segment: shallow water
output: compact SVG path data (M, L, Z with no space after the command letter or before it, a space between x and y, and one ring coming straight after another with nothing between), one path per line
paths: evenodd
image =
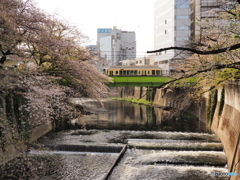
M109 180L128 180L126 179L133 180L196 180L226 180L229 178L227 177L223 177L219 176L214 177L210 176L210 173L215 171L220 172L227 172L225 168L206 167L184 166L167 166L151 165L143 166L145 165L139 166L133 166L124 164L124 162L121 162L121 165L115 168L115 172L110 176Z
M72 102L82 105L90 114L85 116L83 120L84 125L88 129L101 129L124 130L145 130L170 131L193 132L206 132L209 130L203 122L199 121L195 118L189 118L188 115L178 117L172 116L172 112L161 110L163 109L142 105L134 104L126 101L108 100L103 101L104 107L101 106L99 102L86 99L78 100L80 99L72 99Z
M108 179L113 180L191 180L195 179L202 180L225 180L229 177L211 176L211 172L227 172L225 155L222 149L222 145L216 135L210 133L205 124L194 118L192 119L187 116L169 118L169 112L156 108L133 104L121 101L105 100L103 108L98 102L87 99L73 99L74 103L79 103L84 106L88 114L84 116L79 125L57 132L53 132L41 138L35 145L42 148L33 148L29 153L26 165L31 171L30 176L25 176L20 173L18 179L27 179L42 179L91 180L97 180L104 179L119 156L119 153L124 145L128 145L127 150L120 161L113 169ZM30 168L34 163L37 167ZM82 127L86 129L77 129Z
M223 152L205 151L162 151L150 150L128 149L125 154L118 166L114 170L109 180L116 180L114 179L123 180L127 179L136 180L142 179L147 180L191 180L195 179L202 180L211 180L215 179L226 180L229 178L227 177L216 177L210 176L211 172L228 172L224 165L227 161Z
M61 165L56 173L52 175L48 175L48 179L49 178L53 180L70 180L68 179L75 180L79 180L77 179L86 180L102 180L109 170L117 157L118 154L104 153L84 153L54 152L50 152L52 153L56 153L60 156L58 160Z
M126 155L129 154L129 156L126 160L127 165L128 164L136 165L162 165L166 164L171 165L175 165L173 164L184 166L188 165L205 166L218 166L223 168L225 166L226 162L226 158L224 153L222 152L208 151L175 151L159 150L161 151L155 150L149 150L133 149L129 149Z
M222 146L218 139L214 134L204 133L200 133L153 131L113 130L69 130L56 133L53 138L50 134L42 139L46 144L64 144L75 145L96 146L96 148L104 146L123 146L123 143L127 143L129 146L122 159L114 169L109 178L113 180L124 179L138 180L141 179L151 179L155 180L162 179L202 179L209 180L216 179L225 180L229 178L225 177L214 177L210 176L210 172L227 172L225 155L222 150ZM85 154L87 152L57 152L59 153L76 155L75 153ZM105 162L102 165L110 168L113 163ZM217 147L217 152L212 150ZM115 159L116 161L118 153L116 153ZM95 178L100 178L96 176Z

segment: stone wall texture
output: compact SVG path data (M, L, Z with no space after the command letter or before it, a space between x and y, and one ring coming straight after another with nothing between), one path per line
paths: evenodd
M38 119L34 118L30 118L27 112L22 113L18 110L25 104L25 101L21 94L14 93L10 93L6 94L0 94L0 165L5 163L13 159L26 151L28 147L28 144L36 140L42 136L54 129L54 124L49 120L51 119L44 118L44 122L38 123ZM45 112L37 112L44 116Z
M216 102L210 102L210 97L214 93L208 92L203 95L203 99L199 102L192 104L190 108L187 109L188 112L193 114L201 120L210 126L212 131L219 137L224 147L224 151L227 157L228 163L228 168L229 172L238 172L240 175L240 87L239 83L231 84L224 87L220 87L217 91L217 98ZM176 99L184 92L181 89L177 88L173 90L171 89L156 89L153 102L162 106L169 106L174 107L181 108ZM128 98L139 98L144 95L143 99L147 99L145 95L150 89L142 87L113 87L112 90L114 92L117 97ZM209 111L211 103L215 104L214 109L210 109L214 114L211 120L209 120ZM240 179L240 176L233 176L230 180L235 180ZM222 97L222 93L225 95Z
M221 140L223 144L225 153L227 157L228 163L228 168L229 172L238 172L240 175L240 86L235 84L231 84L225 87L225 93L224 104L223 109L221 114L219 114L220 104L220 98L219 100L221 90L218 91L218 100L211 127L211 128L218 136ZM231 179L232 180L240 179L240 177L233 176Z

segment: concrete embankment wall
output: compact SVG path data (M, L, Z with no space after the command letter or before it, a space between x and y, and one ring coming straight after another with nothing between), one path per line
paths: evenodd
M175 88L174 90L170 89L163 89L165 88L159 89L153 90L153 89L145 87L110 87L112 94L112 96L116 97L125 98L139 98L147 100L151 100L152 102L157 104L161 106L167 106L176 107L179 105L177 104L176 103L177 99L184 91L184 89L180 88Z
M221 109L222 98L221 100L223 88L218 90L217 98L217 102L212 122L211 127L211 128L218 136L221 140L222 141L227 158L228 162L228 168L230 172L238 172L240 175L240 89L240 85L234 84L230 84L224 88L224 101L223 106ZM240 179L240 176L239 174L238 178L233 176L231 179L232 180Z
M212 131L219 137L223 144L225 153L227 157L228 163L228 168L229 172L237 172L240 174L240 86L239 82L234 84L230 84L226 86L212 92L205 93L201 101L196 103L192 103L190 107L187 111L197 116L200 120L204 122L210 126ZM179 98L184 91L181 89L177 88L175 89L158 89L151 94L150 92L153 102L162 106L179 107L184 99ZM112 92L115 92L116 97L129 98L139 98L144 95L143 99L147 98L146 94L150 89L142 87L112 87ZM240 176L234 176L230 179L233 180L240 179ZM181 101L177 101L178 97ZM186 101L190 101L187 98Z
M6 95L0 94L0 164L3 164L13 159L18 156L22 153L26 151L28 147L28 144L36 140L42 136L49 132L53 129L55 125L46 117L43 121L39 122L39 119L33 118L29 118L29 114L25 111L18 111L25 103L24 98L19 94L12 94L10 93ZM44 115L44 112L38 112L39 113Z

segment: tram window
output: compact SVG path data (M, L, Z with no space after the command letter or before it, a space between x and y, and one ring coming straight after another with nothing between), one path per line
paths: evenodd
M137 70L135 70L134 73L134 75L137 75Z
M122 75L122 71L120 71L120 75Z
M126 71L123 71L123 74L126 75Z
M156 73L156 75L160 75L160 70L157 70Z
M148 71L148 74L150 74L150 71Z
M129 69L128 71L127 69L127 75L131 74L130 73Z
M152 70L152 75L155 75L155 70Z
M141 73L139 70L138 72L139 76Z
M116 71L116 75L118 75L118 71Z

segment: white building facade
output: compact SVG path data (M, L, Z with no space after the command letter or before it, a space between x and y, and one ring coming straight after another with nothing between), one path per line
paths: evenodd
M123 31L114 27L112 28L114 29L108 28L100 28L98 29L97 38L97 45L99 49L101 58L105 59L106 67L119 65L120 61L130 59L128 60L135 59L136 57L136 47L135 32Z
M188 43L190 36L190 31L191 19L190 0L156 0L154 6L154 48L155 50L168 47L175 46L182 46ZM169 50L161 53L157 53L154 60L155 64L162 68L165 75L171 75L171 71L174 71L174 66L178 61L182 61L186 56L182 55L179 51Z

